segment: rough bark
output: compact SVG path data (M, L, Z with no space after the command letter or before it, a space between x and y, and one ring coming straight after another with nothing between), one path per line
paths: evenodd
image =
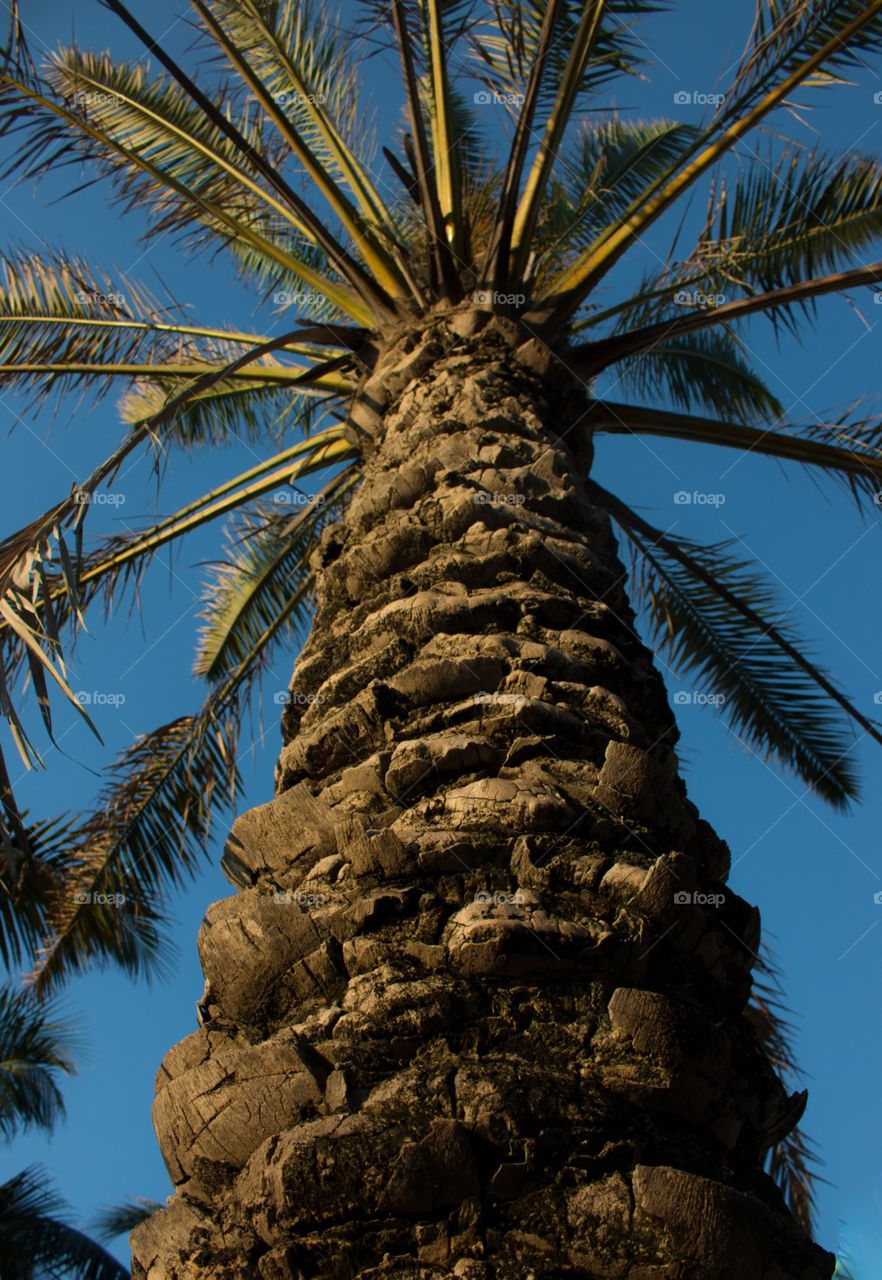
M834 1260L801 1233L761 1165L763 1153L798 1121L805 1095L787 1096L743 1016L759 934L758 912L727 888L728 850L687 800L673 749L677 730L651 656L636 637L609 521L586 501L566 438L581 404L532 342L518 347L513 325L496 319L476 333L470 321L439 324L384 351L352 417L368 455L364 480L343 521L322 536L316 622L292 678L275 799L237 820L223 862L239 892L209 909L198 943L206 978L202 1027L169 1052L158 1075L155 1126L177 1192L169 1207L133 1233L134 1277L155 1280L381 1276L522 1280L574 1276L611 1280L828 1280Z

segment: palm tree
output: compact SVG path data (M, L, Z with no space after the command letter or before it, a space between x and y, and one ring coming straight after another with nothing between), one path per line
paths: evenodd
M318 6L285 0L190 0L200 37L227 70L195 81L119 0L106 0L162 69L64 47L35 69L14 15L0 87L0 119L15 148L6 173L35 177L71 162L111 181L123 206L150 210L150 231L221 251L298 319L279 336L191 322L141 288L61 253L7 255L0 304L0 377L36 395L121 387L125 439L79 487L0 546L4 713L24 759L37 760L17 696L29 680L51 734L50 680L70 699L61 643L94 601L115 601L157 550L232 512L226 558L210 573L196 671L210 686L203 708L147 734L118 761L104 796L67 838L57 866L38 856L5 774L2 783L11 892L39 872L48 886L33 908L47 933L33 979L41 995L96 958L141 970L158 956L161 892L193 870L218 811L236 804L238 731L266 663L310 627L286 701L275 799L237 818L223 860L237 893L210 909L199 939L206 980L200 1028L167 1055L158 1079L155 1126L178 1195L133 1234L134 1276L345 1276L829 1278L835 1259L813 1244L770 1173L806 1157L792 1137L806 1094L786 1091L772 1062L784 1065L763 994L748 1006L759 939L757 911L727 888L728 850L688 802L675 762L676 726L650 647L719 692L731 730L841 807L857 794L851 734L882 735L808 656L758 569L731 550L665 535L588 474L602 434L660 435L807 465L868 507L882 469L879 425L854 413L824 424L793 422L750 364L738 332L754 314L794 331L817 297L882 281L882 263L854 265L882 232L882 168L873 159L778 147L770 165L732 176L725 167L739 143L810 87L829 86L882 46L882 0L759 0L747 48L715 114L699 127L580 112L637 62L632 24L650 0L475 4L377 0L362 11L372 45L397 49L406 123L377 166L371 155L350 31ZM205 449L239 434L274 443L274 455L143 531L85 546L91 501L137 449ZM617 292L614 268L704 181L712 193L698 238L637 288ZM481 137L476 103L510 108L511 138ZM266 496L313 475L322 485L293 514ZM636 555L631 599L611 523ZM635 605L649 624L646 642L635 631ZM601 394L610 373L625 401Z
M6 1280L128 1280L128 1270L96 1242L66 1221L68 1208L53 1189L44 1171L34 1165L0 1184L0 1270ZM74 1070L71 1052L76 1042L69 1025L59 1018L51 1005L40 1004L33 994L5 983L0 989L0 1136L7 1142L23 1127L36 1126L49 1131L63 1114L63 1101L56 1078L58 1074Z

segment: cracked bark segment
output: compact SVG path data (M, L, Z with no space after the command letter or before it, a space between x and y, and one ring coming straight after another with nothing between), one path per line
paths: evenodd
M183 1200L175 1199L170 1202L168 1207L158 1211L136 1228L131 1235L132 1249L144 1274L151 1280L189 1280L193 1273L186 1257L211 1239L212 1225L210 1218L197 1207Z
M436 785L446 775L460 776L490 769L501 764L503 757L502 751L485 738L466 734L440 733L423 738L404 741L396 746L384 779L385 788L391 795L412 797L421 783L426 788L433 781Z
M351 1115L333 1115L293 1126L260 1146L237 1179L234 1193L251 1220L257 1233L266 1243L326 1224L362 1218L376 1211L388 1174L383 1153L397 1149L407 1132L403 1125L392 1126L381 1119L362 1112Z
M216 902L208 911L198 937L200 961L208 983L209 1005L216 1004L225 1017L240 1023L257 1024L264 1018L280 979L295 964L318 949L324 940L311 916L291 899L294 895L281 891L273 895L247 890L233 897ZM304 893L302 899L323 896Z
M314 861L333 850L333 816L325 805L315 799L305 784L290 788L271 801L246 812L237 819L225 846L222 868L235 885L249 885L260 874L286 871L295 866Z
M405 1143L390 1169L379 1207L393 1213L423 1216L435 1216L441 1211L455 1208L465 1199L479 1194L481 1188L478 1167L468 1129L458 1121L451 1119L436 1119L424 1138Z
M661 1223L668 1239L676 1239L685 1268L683 1274L698 1279L710 1273L722 1280L777 1280L781 1276L796 1274L803 1280L827 1280L835 1261L831 1254L806 1239L789 1218L766 1207L748 1195L715 1181L672 1168L637 1166L632 1177L636 1222Z
M584 924L571 922L551 915L543 909L539 895L521 891L501 902L479 901L465 907L454 915L445 933L448 961L452 969L464 975L489 977L520 976L533 973L548 973L568 970L587 952L597 945L598 936Z
M316 1072L315 1055L304 1050L297 1034L288 1028L269 1040L251 1047L219 1053L170 1081L157 1097L154 1106L154 1125L170 1176L176 1184L193 1177L210 1182L242 1167L264 1139L285 1129L294 1118L314 1113L323 1098L324 1079Z

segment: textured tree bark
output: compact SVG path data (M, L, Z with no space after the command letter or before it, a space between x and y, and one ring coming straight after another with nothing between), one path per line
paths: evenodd
M236 821L224 863L239 892L210 908L198 942L207 982L203 1026L169 1052L158 1074L154 1124L177 1192L169 1207L133 1233L134 1275L154 1280L382 1276L523 1280L570 1276L640 1280L828 1280L834 1260L801 1233L761 1165L763 1153L798 1121L805 1095L786 1096L743 1014L759 932L758 912L725 887L729 853L687 800L673 750L677 732L660 677L634 630L609 522L586 501L567 438L581 403L533 342L518 347L512 324L464 319L437 325L384 351L352 417L369 446L365 478L342 522L322 535L316 623L294 671L274 800Z

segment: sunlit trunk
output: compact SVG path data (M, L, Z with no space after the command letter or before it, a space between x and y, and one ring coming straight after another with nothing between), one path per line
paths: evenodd
M743 1016L759 934L758 912L725 887L728 851L687 800L673 750L677 734L660 676L633 631L622 568L606 518L587 502L578 479L589 460L570 451L581 400L538 343L516 349L506 321L458 334L441 322L385 353L354 417L368 447L365 479L345 518L322 536L316 622L291 684L275 799L237 820L224 862L240 891L209 909L199 942L207 982L204 1025L168 1053L159 1076L154 1123L177 1192L170 1208L134 1232L135 1276L155 1280L383 1276L522 1280L569 1276L647 1280L828 1280L834 1260L802 1235L761 1165L764 1152L795 1124L805 1099L787 1097Z

